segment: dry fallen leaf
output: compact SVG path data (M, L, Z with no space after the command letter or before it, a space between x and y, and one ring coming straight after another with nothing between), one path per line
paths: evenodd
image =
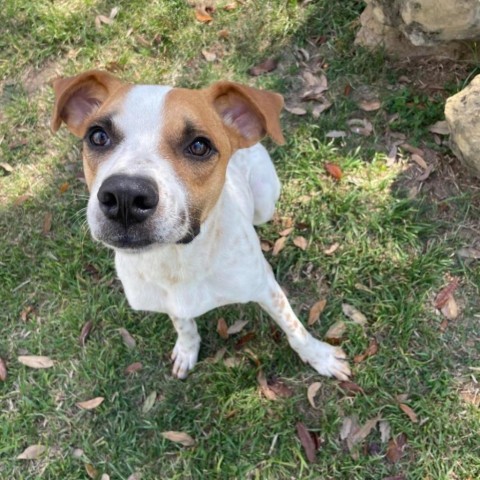
M284 398L290 398L294 393L292 389L282 380L276 377L274 377L267 380L267 384L269 389L279 397Z
M224 365L228 368L234 368L238 366L242 363L240 358L235 357L229 357L224 360Z
M375 98L376 99L369 99L371 100L364 99L359 101L358 104L359 108L367 112L379 110L381 106L381 102L380 100Z
M346 323L340 320L336 322L329 328L324 337L327 342L334 344L340 344L346 332L347 328Z
M326 305L327 301L326 299L323 299L318 301L310 308L308 320L308 326L310 326L314 324L319 320L320 316L324 309Z
M61 194L65 193L69 188L69 183L67 182L65 182L60 185L59 190Z
M152 391L146 398L142 407L142 411L144 414L149 412L153 407L156 401L157 397L157 393L156 391Z
M346 440L352 437L353 434L359 429L358 420L357 416L348 416L344 418L342 424L339 435L341 440ZM348 440L347 443L348 445Z
M277 396L275 392L269 388L266 377L262 369L259 369L258 373L257 374L257 381L259 385L260 389L260 391L266 399L271 400L273 401L277 399Z
M50 368L54 365L54 361L48 357L44 356L35 356L19 356L18 359L19 362L31 368L40 369Z
M201 52L203 56L207 62L212 62L216 60L217 56L214 52L211 52L205 49L201 51Z
M273 245L269 241L265 240L261 240L260 242L261 250L264 252L268 252L272 250Z
M338 385L344 391L348 394L350 394L353 396L357 394L358 393L365 393L363 389L357 384L351 381L340 381Z
M14 169L13 168L11 165L5 162L0 162L0 168L2 168L5 172L9 173L13 172Z
M142 370L143 366L141 362L134 362L125 368L125 374L132 374Z
M77 402L76 404L79 408L87 410L91 410L96 408L103 403L104 399L104 397L95 397L95 398L85 401L81 402Z
M381 443L385 443L390 439L391 429L389 422L385 420L383 420L379 422L379 427L381 438Z
M294 229L294 227L289 227L279 232L279 235L283 237L285 237L289 235Z
M343 313L355 323L363 327L367 326L368 322L366 316L357 309L351 305L346 303L342 303L342 309Z
M160 434L165 438L176 443L179 443L184 446L190 447L195 445L195 440L188 434L184 432L176 431L165 431Z
M442 306L440 310L444 317L449 320L454 320L458 317L459 313L458 305L457 304L455 299L453 295L450 295L447 300L446 303Z
M435 133L441 135L449 135L450 133L447 121L443 120L445 121L438 121L434 124L429 127L428 126L428 130L432 133Z
M412 408L405 404L401 403L400 402L399 406L402 411L407 415L412 422L413 423L418 423L418 418L416 414L413 410Z
M317 448L311 434L306 427L302 422L298 422L296 425L297 434L304 449L307 458L310 463L316 463L316 452Z
M85 465L85 469L87 473L87 474L90 478L95 480L98 476L98 472L97 470L92 464L88 463L86 464Z
M83 347L85 346L87 338L88 338L92 329L93 325L93 321L89 320L83 325L79 338L79 344Z
M373 131L373 125L366 119L359 119L355 118L347 121L347 124L352 132L364 136L369 136Z
M290 113L294 115L301 116L306 115L307 111L307 110L301 107L289 106L284 106L284 109Z
M323 251L324 254L328 256L333 255L337 250L340 246L341 245L337 242L335 242L335 243L331 245Z
M370 433L379 421L381 416L377 416L369 420L354 433L351 437L351 444L352 446L359 443L365 439Z
M31 195L29 194L24 194L19 196L15 199L14 204L15 206L19 206L21 205L31 198Z
M246 344L255 338L256 334L252 331L251 331L240 337L234 346L235 349L238 350L240 349Z
M199 22L204 23L209 23L213 21L213 17L203 9L201 8L195 10L195 17Z
M140 472L134 472L134 473L130 475L127 479L128 480L142 480L143 476L144 475Z
M321 114L322 113L327 110L332 106L332 102L323 97L322 97L317 100L318 103L315 104L312 109L312 116L315 118L319 118Z
M3 358L0 357L0 381L6 381L7 377L7 370L6 363Z
M280 237L275 241L272 253L273 256L277 256L285 246L287 239L287 237Z
M424 170L428 170L428 166L423 157L415 153L414 152L411 156L411 159Z
M301 236L298 236L293 239L293 241L294 245L304 251L307 249L308 245L308 240L305 238Z
M341 179L343 175L343 173L341 169L338 165L331 163L325 163L324 166L325 170L333 177L337 180Z
M435 308L440 309L446 304L450 297L459 285L459 278L455 277L451 279L448 285L441 290L436 297L434 304Z
M272 71L276 69L278 65L278 61L275 58L271 57L269 58L257 65L249 69L248 73L253 76L258 76Z
M21 311L20 316L21 320L24 322L26 322L27 321L30 314L34 312L34 306L32 305L28 305Z
M229 336L227 323L223 317L222 317L218 319L217 324L217 332L222 339L226 340Z
M312 408L316 409L318 408L315 403L315 397L322 385L321 382L314 382L308 387L307 394L307 398Z
M248 324L248 320L236 320L229 328L228 326L227 333L229 335L233 335L238 333L242 331L244 327Z
M472 247L462 247L457 251L457 255L461 258L472 259L476 260L480 259L480 249L479 249Z
M342 138L347 136L347 134L345 131L333 130L328 132L324 135L328 138Z
M370 343L366 350L363 354L356 355L353 360L355 364L361 363L362 362L367 358L374 355L378 352L378 344L377 340L374 338L372 339L371 339Z
M102 477L101 475L100 480L110 480L110 476L107 474L102 474Z
M231 11L237 8L237 3L234 1L227 4L223 7L223 10L227 11Z
M132 349L136 347L136 342L135 340L129 332L124 328L119 328L118 331L120 334L122 338L124 343L128 348Z
M216 352L212 359L212 363L217 363L221 360L222 360L225 355L227 351L227 349L226 347L222 347Z
M386 456L390 463L396 463L400 460L403 455L404 450L407 442L407 438L405 434L401 433L395 439L391 439L388 444Z
M228 39L230 35L230 34L229 30L225 29L223 29L219 31L217 35L218 35L219 38L224 39Z
M32 445L28 447L20 454L16 457L17 459L24 460L32 460L36 459L42 455L45 452L46 448L45 446L36 444L38 445Z

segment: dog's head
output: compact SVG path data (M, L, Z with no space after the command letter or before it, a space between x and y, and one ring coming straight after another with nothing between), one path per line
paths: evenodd
M90 228L95 238L114 248L139 249L154 244L189 242L199 233L201 224L217 201L223 188L228 161L236 150L254 145L267 133L277 144L284 142L278 118L284 101L281 95L225 81L215 83L207 88L199 90L127 84L106 72L89 71L74 77L57 79L53 83L56 99L52 120L52 129L55 133L64 121L71 133L83 139L83 159L85 176L90 193L87 215Z

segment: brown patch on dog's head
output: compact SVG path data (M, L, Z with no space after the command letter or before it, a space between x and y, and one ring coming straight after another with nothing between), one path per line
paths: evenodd
M163 158L169 159L177 174L189 192L190 210L190 217L198 227L216 203L223 187L228 161L236 150L253 146L266 135L271 136L274 141L280 144L284 143L279 120L279 115L284 102L282 96L272 92L264 91L230 82L218 82L203 90L174 89L167 94L163 118L168 119L160 136L160 153ZM212 153L204 158L196 158L185 153L188 148L196 139L207 140L212 149Z

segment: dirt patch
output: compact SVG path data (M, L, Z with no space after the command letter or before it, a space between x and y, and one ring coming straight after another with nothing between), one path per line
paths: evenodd
M62 67L59 61L48 61L40 68L28 67L22 75L21 80L22 86L29 95L33 95L38 92L49 86L52 80L60 75L62 71Z

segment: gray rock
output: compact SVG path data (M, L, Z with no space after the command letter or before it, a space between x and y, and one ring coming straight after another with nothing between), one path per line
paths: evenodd
M445 115L451 135L450 139L452 151L471 172L475 176L480 178L480 75L477 75L467 87L447 100L445 108Z

